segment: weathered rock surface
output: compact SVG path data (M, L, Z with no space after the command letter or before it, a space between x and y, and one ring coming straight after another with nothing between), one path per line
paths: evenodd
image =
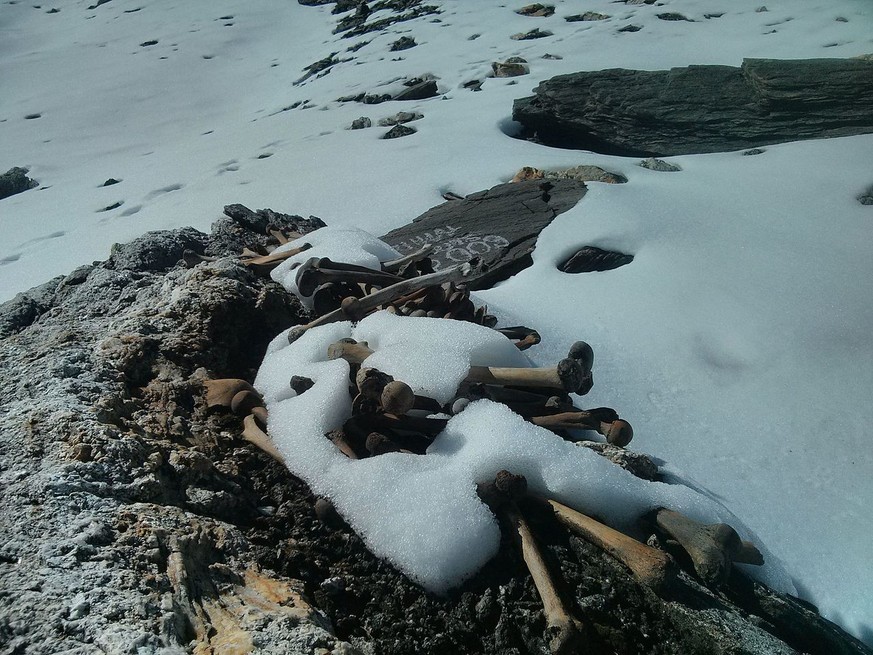
M38 182L32 179L27 176L28 169L20 167L13 167L0 176L0 199L2 199L23 192L38 186Z
M403 254L417 250L427 244L434 244L433 260L436 268L449 266L478 258L476 269L469 279L469 286L474 289L491 287L496 281L503 280L532 264L531 255L539 232L559 214L574 206L585 195L585 184L574 180L533 180L499 185L489 190L471 194L460 200L452 200L429 210L407 225L392 231L381 237Z
M873 133L873 62L856 59L777 60L746 59L740 68L727 66L692 66L662 71L614 69L557 76L538 85L533 96L514 101L513 119L523 124L528 133L548 145L632 156L659 156L728 151L788 141Z
M209 236L190 229L152 233L114 250L110 259L49 282L0 307L0 379L0 481L4 510L0 515L0 652L5 654L104 653L142 655L252 653L346 654L545 653L545 623L535 588L510 540L480 574L446 599L431 596L368 552L358 537L282 466L242 440L240 419L207 409L201 382L210 377L252 378L269 340L284 327L306 319L299 305L274 283L245 269L230 252L265 244L267 225L304 232L321 221L231 204ZM583 651L683 653L869 653L798 601L774 594L736 572L724 593L712 593L684 574L663 600L636 583L626 570L599 550L559 529L546 516L531 518L549 560L565 582L561 591L590 627L592 644L578 644ZM622 466L657 475L643 459L600 448ZM188 268L174 260L191 248L220 258Z

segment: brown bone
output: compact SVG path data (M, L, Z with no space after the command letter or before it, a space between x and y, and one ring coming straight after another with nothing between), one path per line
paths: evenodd
M496 330L510 339L515 340L515 344L518 349L523 351L541 342L541 338L539 334L536 330L522 326L512 326L514 327L500 328Z
M328 283L356 283L373 285L379 287L389 286L403 280L392 274L354 265L334 262L327 258L317 258L313 257L304 262L298 269L296 276L296 283L300 294L306 297L312 296L318 286Z
M475 366L471 367L465 382L498 385L546 387L573 392L583 380L580 366L576 360L565 358L554 367L540 368L507 368ZM344 342L332 343L328 349L328 359L342 358L353 364L361 364L373 351L364 344Z
M581 513L556 501L549 499L547 501L558 520L574 533L590 542L627 566L638 581L656 591L663 588L674 572L672 562L667 554L640 542Z
M259 448L284 465L285 463L284 457L269 437L257 424L254 415L247 415L243 421L244 429L242 434L243 438Z
M583 641L584 627L568 610L547 567L530 527L515 502L515 498L523 495L526 489L526 480L521 476L515 476L505 471L499 471L493 483L479 486L479 494L496 510L504 515L515 533L521 549L523 558L542 602L549 636L549 648L553 655L575 652Z
M239 379L229 378L225 379L206 380L203 384L207 392L207 405L210 409L218 406L231 408L232 401L235 395L241 391L247 391L256 392L251 384L245 380Z
M688 554L697 573L708 585L719 586L725 583L729 577L732 561L761 565L763 558L757 548L749 542L743 542L734 529L724 523L708 525L700 523L672 510L661 508L655 512L655 521L657 526L676 540Z
M537 416L530 419L534 424L550 429L580 429L593 430L605 436L609 444L625 448L633 438L633 429L629 423L621 419L605 422L596 413L585 411L574 411L542 416Z
M249 255L245 253L241 260L244 265L255 268L258 273L268 273L281 262L294 256L311 248L311 244L305 243L299 247L282 252L276 252L266 255Z
M427 244L420 249L398 259L382 262L382 269L388 272L395 273L405 266L413 262L416 262L428 256L434 248L434 244Z
M308 330L314 327L348 319L359 320L380 306L387 304L400 297L426 287L441 284L446 281L465 278L471 273L472 267L468 264L460 264L434 273L403 281L370 294L360 299L352 298L346 298L343 302L343 307L320 317L307 324L295 327L288 334L288 342L292 343Z

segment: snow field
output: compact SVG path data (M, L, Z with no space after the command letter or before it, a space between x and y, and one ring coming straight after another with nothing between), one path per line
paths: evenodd
M768 0L760 13L761 0L738 0L718 6L702 0L664 0L662 6L556 1L556 16L540 20L516 15L512 3L432 0L443 12L353 40L330 34L336 19L327 7L305 7L283 0L254 3L115 0L89 11L90 0L58 0L56 15L28 3L0 4L0 171L27 165L42 187L0 201L0 300L109 253L111 245L151 230L192 225L204 231L229 202L321 217L331 226L355 226L380 235L441 202L441 192L471 193L509 179L524 164L548 169L590 163L629 177L625 185L592 184L584 200L542 232L531 268L481 296L494 313L537 328L544 343L528 352L535 363L554 363L569 343L582 337L596 348L595 385L585 404L614 406L635 425L634 448L658 456L678 478L718 497L784 562L802 596L818 604L826 616L870 641L873 577L869 544L873 529L873 457L866 438L873 419L873 274L868 249L873 237L870 209L854 199L871 184L872 136L773 145L757 156L728 153L670 158L684 170L666 174L641 169L635 159L551 149L512 138L511 103L554 74L617 67L652 69L707 63L738 65L744 57L844 57L873 52L873 7L865 0ZM427 72L438 77L439 98L369 106L335 101L354 92L374 92ZM566 275L553 270L557 260L584 245L614 248L636 255L631 265L602 273ZM424 113L413 136L385 141L383 128L347 131L353 119L367 114L375 121L403 110ZM527 58L531 75L508 79L486 78L492 63L512 56ZM304 67L334 52L351 60L295 87ZM582 10L610 14L608 21L568 23L562 17ZM553 37L515 42L509 36L534 27L551 30ZM393 54L388 45L402 35L415 36L417 47ZM329 394L323 399L329 423L342 417ZM662 11L678 11L695 22L659 20ZM479 93L461 87L472 79L485 80ZM642 27L637 33L618 32L629 23ZM346 49L360 41L370 42L352 54Z

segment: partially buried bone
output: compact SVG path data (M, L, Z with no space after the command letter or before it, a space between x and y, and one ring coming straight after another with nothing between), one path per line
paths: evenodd
M511 368L471 366L465 381L469 383L481 383L494 385L517 386L546 387L574 393L585 380L583 370L575 359L565 358L554 367L534 368ZM342 358L351 363L360 364L374 352L365 344L342 341L329 345L328 350L328 359Z
M499 471L494 482L478 486L478 493L495 511L503 515L511 526L519 543L523 558L542 602L549 636L549 647L552 655L561 655L578 651L583 642L584 627L575 617L571 615L559 593L557 586L547 567L530 527L515 501L526 493L526 479L522 476L516 476L506 471Z
M292 328L288 334L288 343L293 343L309 329L334 322L345 320L358 321L379 307L385 305L402 296L424 288L455 279L462 279L468 276L473 269L469 264L463 264L430 274L402 281L374 292L359 299L352 297L345 298L340 309L321 316L307 324Z
M719 586L725 583L730 575L731 564L735 562L759 565L763 564L763 557L758 549L752 543L742 541L734 529L724 523L707 525L695 521L677 512L660 507L654 514L655 524L662 530L677 541L689 555L695 571L704 582L713 586Z

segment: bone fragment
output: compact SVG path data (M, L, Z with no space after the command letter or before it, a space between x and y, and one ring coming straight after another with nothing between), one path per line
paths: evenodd
M397 379L386 384L382 391L380 399L382 410L388 414L399 416L404 415L414 407L415 401L415 395L410 387L405 383Z
M500 328L496 330L502 333L510 339L515 340L515 344L518 349L523 351L541 342L541 337L537 331L523 326L512 326L514 327Z
M264 401L257 392L249 390L243 390L238 392L233 396L230 407L233 413L242 416L250 414L255 407L260 407L264 406Z

